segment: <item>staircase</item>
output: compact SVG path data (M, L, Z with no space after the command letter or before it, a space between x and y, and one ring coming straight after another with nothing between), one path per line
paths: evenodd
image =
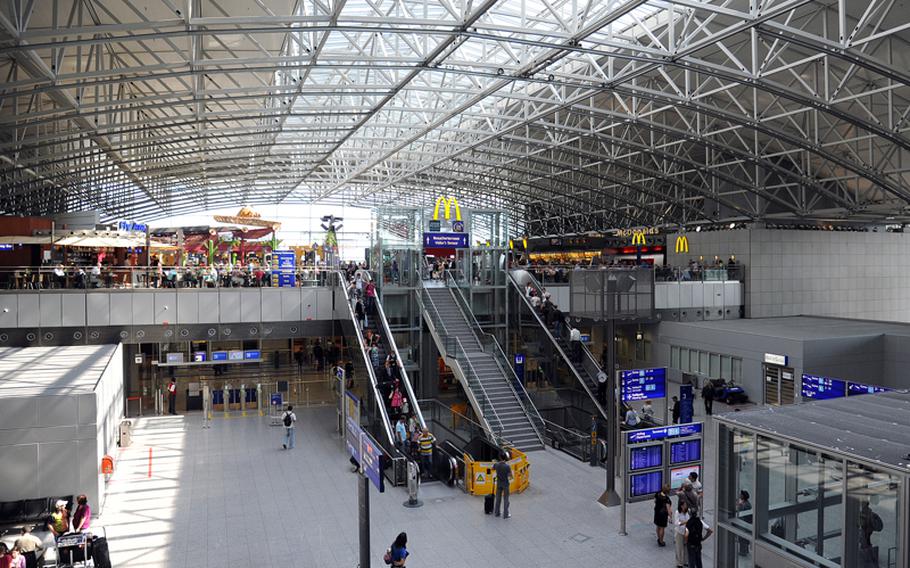
M470 395L472 406L496 438L501 438L523 451L530 451L544 448L535 420L541 420L528 399L523 400L513 384L514 375L498 356L502 352L492 338L479 336L477 330L479 326L468 318L453 294L460 293L444 287L424 287L421 291L421 303L433 337L446 361Z

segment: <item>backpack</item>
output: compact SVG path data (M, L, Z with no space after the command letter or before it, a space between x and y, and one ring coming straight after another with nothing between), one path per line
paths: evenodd
M687 522L686 527L688 531L687 544L693 546L701 546L703 539L703 526L701 520L697 517L693 517Z
M290 412L286 412L283 418L283 422L285 427L291 427L293 423L292 417Z

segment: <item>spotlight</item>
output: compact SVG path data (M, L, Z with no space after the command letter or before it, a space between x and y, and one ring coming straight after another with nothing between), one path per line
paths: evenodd
M702 227L700 226L702 225L700 225L695 228L696 233L697 232L701 232Z
M729 228L730 229L734 229L736 225L735 223L730 223Z

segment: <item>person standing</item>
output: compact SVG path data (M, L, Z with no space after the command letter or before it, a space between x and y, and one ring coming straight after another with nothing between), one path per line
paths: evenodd
M358 323L358 328L361 332L365 329L366 321L366 316L364 307L362 302L358 299L355 304L355 316Z
M570 341L572 349L572 358L574 362L578 363L581 359L581 334L579 329L573 327L570 331Z
M654 496L654 513L653 522L656 527L657 542L660 547L665 547L665 533L671 512L672 502L669 496L670 486L665 484Z
M711 416L713 411L714 391L713 385L710 380L706 380L706 382L702 390L702 395L704 403L705 410L706 416Z
M293 410L293 406L288 404L286 411L282 417L282 421L285 428L285 436L283 446L284 449L294 449L296 440L296 424L297 418Z
M691 481L685 479L677 493L679 500L686 503L689 514L693 515L697 514L699 503L698 496L693 487Z
M597 375L597 399L601 405L606 405L606 397L607 383L608 377L604 369L601 369Z
M317 371L322 371L324 368L324 350L319 340L317 339L313 347L313 355L315 362Z
M680 499L676 510L673 515L674 538L676 563L676 568L682 568L688 564L685 536L686 530L686 524L689 519L688 508L685 501Z
M428 428L424 427L421 434L418 439L418 443L421 462L421 468L428 478L431 476L433 459L433 446L436 440L434 436L429 432Z
M176 415L176 397L177 389L175 379L172 377L167 387L168 395L168 412L172 415Z
M67 501L60 499L55 502L55 511L48 520L47 525L48 530L54 535L55 539L58 538L70 530L70 519L69 512L66 507Z
M25 568L37 568L38 564L37 551L44 548L42 541L32 534L29 526L24 526L21 530L21 535L15 542L15 547L20 549L25 560Z
M408 439L408 434L406 416L402 414L395 426L395 445L403 452L407 450L406 446Z
M706 522L701 519L697 511L691 513L689 519L686 524L685 538L686 542L686 550L688 557L688 564L689 568L703 568L701 555L703 542L713 534L713 530Z
M82 532L87 530L90 528L91 520L91 509L87 501L87 497L85 494L81 494L76 498L77 506L73 514L72 525L72 530L75 532Z
M692 486L692 488L698 500L698 510L703 510L703 486L699 479L699 474L693 470L689 475L688 478Z
M495 496L494 515L499 518L502 505L502 516L505 520L511 517L509 510L510 486L513 475L511 467L507 461L504 454L500 454L494 468L496 484L495 489Z
M678 424L680 419L681 411L680 402L677 396L672 396L672 403L671 409L672 423L674 424Z

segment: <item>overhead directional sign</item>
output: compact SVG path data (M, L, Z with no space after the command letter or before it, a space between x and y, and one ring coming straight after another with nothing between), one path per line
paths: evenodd
M666 368L628 370L620 371L621 399L625 402L662 398L666 398Z
M884 387L855 382L848 382L848 388L847 392L849 396L879 393L882 392L889 392L891 389Z
M643 429L627 432L627 442L631 444L681 437L697 435L702 433L702 423L697 422L686 424Z
M832 378L803 374L802 379L801 395L805 399L822 400L846 397L847 389L846 381Z
M469 244L469 237L468 233L424 233L424 248L468 248Z

